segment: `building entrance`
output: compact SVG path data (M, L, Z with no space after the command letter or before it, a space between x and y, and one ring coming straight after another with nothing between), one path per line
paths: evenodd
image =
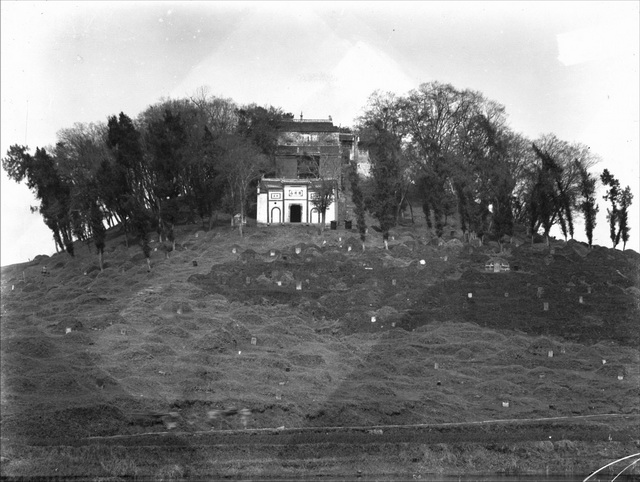
M298 204L292 204L290 207L290 222L293 223L300 223L302 220L302 206Z

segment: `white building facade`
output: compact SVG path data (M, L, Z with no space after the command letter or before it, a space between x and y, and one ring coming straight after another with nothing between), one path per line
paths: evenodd
M313 202L322 181L310 179L262 179L258 185L256 218L258 223L267 225L291 223L314 224L320 224L322 220L322 215ZM337 221L336 194L334 186L333 202L326 208L325 219L325 225L333 221Z

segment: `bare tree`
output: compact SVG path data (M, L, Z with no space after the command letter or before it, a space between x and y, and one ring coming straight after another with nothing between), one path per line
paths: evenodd
M262 174L268 166L268 159L248 140L238 136L231 135L226 137L220 142L223 149L223 160L225 176L229 187L233 211L240 213L240 221L239 232L243 237L243 225L246 221L246 215L247 205L253 182L260 178Z
M317 186L314 191L316 196L312 199L312 203L317 210L321 213L321 231L324 231L326 222L326 210L332 205L335 200L335 191L337 187L337 182L332 179L327 179L321 178Z

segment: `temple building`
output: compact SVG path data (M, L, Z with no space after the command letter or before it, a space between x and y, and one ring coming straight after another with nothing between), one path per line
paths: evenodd
M317 195L329 186L333 189L333 201L325 211L325 224L339 220L344 207L343 171L356 154L355 135L348 133L341 133L339 127L334 125L331 118L325 119L303 119L301 114L300 119L291 119L284 122L279 132L277 149L275 159L275 178L262 178L258 185L257 214L257 223L269 224L299 223L308 224L317 224L321 222L321 214L313 202Z

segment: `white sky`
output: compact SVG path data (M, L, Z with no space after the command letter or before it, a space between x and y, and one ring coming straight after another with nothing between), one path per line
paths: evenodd
M20 2L1 0L1 153L3 158L11 144L26 144L32 149L55 144L57 131L79 122L96 122L123 111L132 118L162 97L184 97L206 84L212 93L243 103L270 104L309 118L332 116L335 123L350 126L375 88L402 94L424 82L436 80L479 91L487 97L505 105L512 128L534 139L544 133L553 133L563 140L585 143L604 160L593 171L608 169L626 186L630 184L634 197L630 219L632 230L628 247L640 252L639 56L640 1L502 2L363 2ZM55 252L52 237L39 216L30 214L28 205L36 203L26 187L12 182L1 172L1 266ZM595 243L609 247L605 200L601 200ZM585 240L582 226L577 227L576 239Z

